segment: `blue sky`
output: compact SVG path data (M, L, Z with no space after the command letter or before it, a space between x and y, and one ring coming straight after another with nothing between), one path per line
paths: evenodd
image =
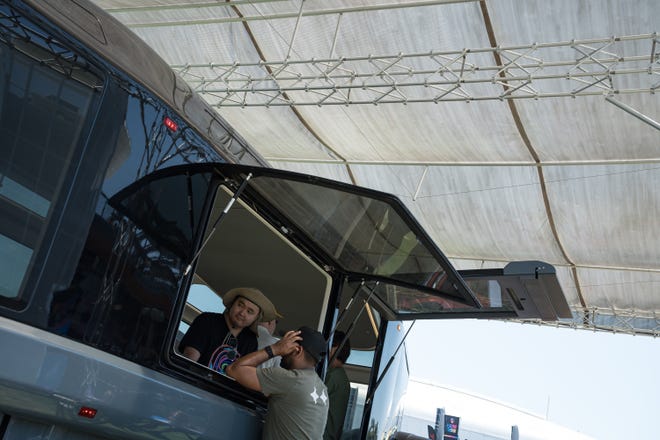
M505 322L468 320L416 321L408 339L407 344L412 377L486 396L542 416L548 415L548 420L600 440L619 440L624 439L647 440L660 438L660 376L657 371L660 364L660 339L647 336L635 336Z

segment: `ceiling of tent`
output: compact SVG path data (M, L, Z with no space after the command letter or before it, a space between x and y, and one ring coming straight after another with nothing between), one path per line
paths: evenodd
M660 336L660 94L656 94L660 81L660 1L656 0L267 0L93 0L142 37L275 167L319 175L397 194L459 269L501 267L514 260L542 260L554 265L575 318L558 325Z

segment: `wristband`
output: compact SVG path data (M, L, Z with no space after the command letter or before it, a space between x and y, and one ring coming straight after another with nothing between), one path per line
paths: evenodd
M271 346L266 346L264 349L264 350L267 354L269 359L273 358L274 356L274 354L271 348Z

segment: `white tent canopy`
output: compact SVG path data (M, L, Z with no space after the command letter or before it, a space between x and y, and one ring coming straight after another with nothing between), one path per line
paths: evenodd
M498 267L515 260L542 260L554 265L575 318L560 325L660 336L660 98L657 93L660 80L660 3L656 0L296 0L140 0L95 0L160 53L241 135L275 167L319 175L397 194L459 269Z

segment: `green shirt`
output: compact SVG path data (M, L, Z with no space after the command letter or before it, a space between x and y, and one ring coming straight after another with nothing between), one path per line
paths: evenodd
M326 422L328 410L328 396L326 387L319 377L314 369L296 370L289 370L279 367L257 369L257 376L264 394L269 397L267 414L262 439L267 440L321 440Z
M341 366L336 368L330 368L326 376L325 384L327 387L330 404L327 423L323 438L325 440L338 440L341 436L347 409L350 392L350 383L345 371Z

